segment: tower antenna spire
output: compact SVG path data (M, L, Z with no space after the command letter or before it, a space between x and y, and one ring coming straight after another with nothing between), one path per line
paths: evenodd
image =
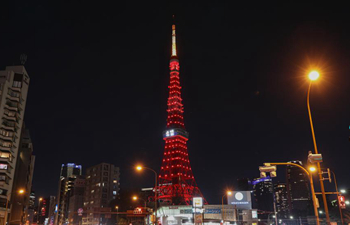
M175 15L173 15L173 19L172 32L172 55L170 56L174 57L177 57L176 40L176 34L175 19Z

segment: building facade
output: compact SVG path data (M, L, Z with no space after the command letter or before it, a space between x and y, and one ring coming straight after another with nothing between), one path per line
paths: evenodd
M84 200L85 186L85 179L82 177L77 177L79 178L75 179L73 187L69 201L69 205L68 216L69 224L80 225L82 220L82 216L77 214L79 209L83 209Z
M291 166L287 166L286 172L287 172L286 180L287 182L287 189L288 197L289 209L291 216L304 218L308 216L308 215L312 215L312 204L310 195L309 182L308 178L304 171L300 168ZM302 166L303 166L302 161L291 161Z
M20 146L20 139L22 131L23 120L24 116L28 90L30 80L27 72L23 66L9 66L4 70L0 72L0 223L3 223L5 218L9 218L7 214L11 208L11 204L9 204L8 211L5 211L7 199L11 201L13 195L17 195L19 191L12 192L18 155Z
M289 217L289 209L288 198L287 187L285 183L278 183L274 185L274 189L276 205L276 209L278 214L278 218L284 219L288 219Z
M35 157L33 154L33 145L29 134L29 130L25 128L24 122L23 125L22 132L20 140L19 154L18 154L12 193L16 193L16 191L20 189L24 189L24 194L20 195L16 195L12 196L11 203L11 212L9 218L9 225L15 225L24 224L28 220L29 210L30 197L32 186L32 181L34 169Z
M262 211L261 218L266 219L270 216L268 215L274 212L274 208L273 201L274 203L273 186L272 180L269 176L265 178L258 178L253 180L252 182L253 186L254 198L255 203L253 207L258 209L258 210Z
M59 225L68 224L68 216L69 204L69 200L74 183L74 182L77 177L82 175L82 167L81 165L77 165L73 163L69 163L67 164L62 164L57 197L57 212L55 216L55 225Z
M102 216L101 212L106 212L111 210L109 203L117 197L119 190L120 173L119 168L111 164L102 163L95 166L88 168L86 172L85 181L84 208L84 214L82 224L85 225L102 225L107 224L108 218Z

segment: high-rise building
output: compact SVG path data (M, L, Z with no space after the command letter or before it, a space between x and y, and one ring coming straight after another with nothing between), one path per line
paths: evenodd
M77 177L74 182L73 187L69 201L69 207L68 216L69 224L79 225L81 224L82 216L79 216L77 212L78 212L78 210L83 208L84 199L85 185L85 179L82 177Z
M101 212L111 211L110 205L109 205L112 200L116 199L119 189L120 173L119 168L111 164L102 163L95 166L91 167L86 170L85 183L84 206L84 215L82 223L84 225L105 225L108 219L102 216Z
M56 206L56 197L54 196L50 196L49 200L48 209L48 223L49 225L53 225L54 223L55 214Z
M68 223L68 218L69 200L74 183L74 182L77 177L82 175L82 167L81 165L77 165L73 163L70 163L66 164L62 164L60 178L59 183L59 187L57 197L57 212L55 216L55 225L61 225L67 223Z
M25 109L29 84L29 77L27 72L23 66L9 66L4 70L0 72L0 223L4 224L4 218L8 219L7 213L9 212L11 208L11 204L9 204L7 212L5 211L7 199L11 202L12 196L18 194L18 190L12 191L13 187L16 169L17 159L20 146L20 140Z
M252 181L254 194L254 200L255 202L254 207L255 207L259 210L263 211L263 215L262 213L260 218L267 219L269 214L274 212L274 208L273 204L274 200L273 191L273 185L272 180L269 176L265 178L259 178L255 179Z
M285 183L278 183L274 185L274 189L276 205L276 209L278 214L278 218L283 219L288 219L289 217L289 208L287 191L287 187Z
M170 60L170 83L169 88L168 107L167 112L168 112L166 129L163 133L163 138L165 141L165 146L163 159L159 176L159 189L158 199L161 204L173 204L177 205L184 204L190 205L194 196L202 196L194 178L191 167L188 154L187 145L189 134L185 128L183 114L183 107L181 95L181 89L179 73L180 68L177 54L175 24L172 27L172 52Z
M29 223L30 224L32 224L34 221L35 214L34 216L35 208L35 199L36 199L35 195L35 191L32 190L30 193L29 201L28 205L28 209L27 220Z
M312 203L311 201L309 185L308 186L309 181L307 176L303 170L297 167L291 166L287 166L286 172L287 172L286 180L287 182L287 191L288 195L289 209L291 216L304 218L308 216L308 215L312 215ZM302 166L303 165L301 161L292 161L292 163L298 164Z
M27 220L29 207L30 197L32 186L32 181L34 169L35 156L33 154L33 147L31 139L29 134L29 130L25 128L25 124L23 122L23 126L19 144L19 148L14 179L12 192L16 194L16 191L20 189L24 189L24 193L20 195L13 195L11 201L11 212L9 218L9 224L14 225L25 224Z

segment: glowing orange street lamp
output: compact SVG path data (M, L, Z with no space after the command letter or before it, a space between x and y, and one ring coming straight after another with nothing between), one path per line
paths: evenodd
M310 105L310 101L309 101L311 86L313 82L314 81L318 79L320 75L318 71L314 70L310 72L308 76L310 80L310 82L307 95L307 105L310 123L314 148L314 154L319 154L317 148L317 147L314 130L311 113ZM319 172L320 186L323 200L325 213L326 215L326 220L328 225L330 224L330 220L327 202L324 186L323 179L322 175L321 170L320 162L317 162L317 170L321 172Z
M144 166L139 165L135 167L137 171L142 171L144 169L149 170L153 172L155 176L154 192L154 200L155 206L154 204L155 220L155 224L157 224L157 210L158 198L157 194L158 196L158 175L156 171L148 167L144 167Z

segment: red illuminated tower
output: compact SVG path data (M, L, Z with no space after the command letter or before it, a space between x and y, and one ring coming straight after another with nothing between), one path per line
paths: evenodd
M188 133L185 129L183 115L183 107L181 95L181 89L179 75L179 61L177 56L176 41L175 24L172 27L172 52L170 62L170 79L168 105L167 129L163 133L163 137L165 141L165 147L161 170L159 177L159 202L174 205L191 204L193 197L201 197L202 195L195 181L189 160L187 148Z

